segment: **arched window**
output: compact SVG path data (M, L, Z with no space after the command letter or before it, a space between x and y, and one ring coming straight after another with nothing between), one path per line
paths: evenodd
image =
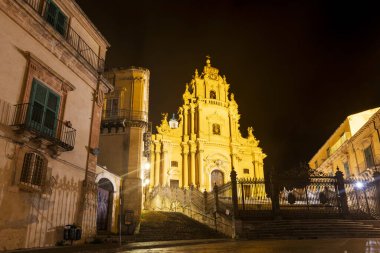
M210 99L216 99L216 92L213 90L211 90L210 93Z
M44 179L46 172L46 163L44 158L40 155L36 153L30 152L32 153L26 153L24 157L23 165L21 173L20 182L28 185L35 186L42 186L44 181Z

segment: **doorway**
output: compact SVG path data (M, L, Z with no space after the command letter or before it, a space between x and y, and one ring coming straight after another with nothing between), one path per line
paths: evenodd
M218 186L222 186L224 183L224 175L222 171L218 170L215 170L211 172L211 188L213 188L215 184Z
M113 193L114 191L112 183L107 179L103 178L99 180L98 185L98 195L97 216L97 230L100 231L109 231L110 229L109 225L111 222L112 213Z

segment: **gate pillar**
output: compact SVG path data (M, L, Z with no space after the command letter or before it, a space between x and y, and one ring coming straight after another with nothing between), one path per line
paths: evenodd
M338 193L338 197L341 208L342 214L344 216L348 216L349 214L348 204L347 199L347 195L345 190L343 173L340 171L338 167L337 166L337 170L335 174L335 177L337 181L337 185L336 185Z

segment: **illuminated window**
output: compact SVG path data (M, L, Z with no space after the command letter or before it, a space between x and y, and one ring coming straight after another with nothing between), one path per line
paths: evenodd
M178 167L178 161L171 161L171 167Z
M371 146L368 146L368 147L364 149L365 160L366 162L367 168L370 168L374 166L374 160L372 152Z
M344 165L345 176L348 177L350 176L350 170L348 162L344 162L343 167Z
M214 135L220 135L220 125L218 124L213 124L212 126L212 130Z
M213 90L211 90L210 93L210 99L216 99L216 92Z
M44 178L46 169L46 164L45 159L40 155L32 152L30 153L26 153L24 157L23 165L21 173L20 182L20 183L25 184L31 186L35 186L39 187L43 185Z
M243 170L244 174L249 174L249 169L245 169Z

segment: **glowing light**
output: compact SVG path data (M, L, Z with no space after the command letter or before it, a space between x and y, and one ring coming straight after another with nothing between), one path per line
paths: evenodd
M144 164L144 168L145 170L149 170L150 168L150 163L148 162Z
M148 178L143 181L143 185L144 187L148 185L149 185L150 181Z
M365 186L364 185L362 182L359 181L355 183L356 188L361 189Z

